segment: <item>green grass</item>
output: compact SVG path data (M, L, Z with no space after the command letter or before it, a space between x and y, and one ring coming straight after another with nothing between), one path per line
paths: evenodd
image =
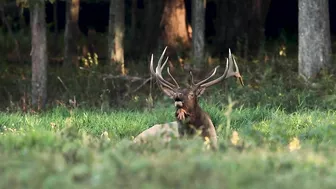
M59 107L40 114L0 113L1 132L0 143L0 163L1 188L104 188L108 187L117 188L270 188L335 188L336 165L334 145L336 144L336 111L306 110L289 113L281 110L264 108L235 108L231 114L231 129L239 132L240 142L236 146L231 144L229 140L225 140L225 129L219 130L220 147L217 153L206 149L201 140L174 140L168 144L164 144L152 141L144 145L132 144L131 138L155 123L166 122L173 120L172 108L158 106L152 111L132 110L104 112L98 110L76 109L71 110L63 107ZM213 117L217 126L222 125L226 127L225 107L221 108L208 104L204 109ZM297 137L300 141L301 148L291 152L287 147L293 137ZM109 139L101 135L104 131L108 132Z

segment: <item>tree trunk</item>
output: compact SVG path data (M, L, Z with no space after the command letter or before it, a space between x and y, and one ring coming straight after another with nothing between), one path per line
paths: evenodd
M46 104L47 98L47 50L46 28L45 15L45 4L44 0L39 2L31 3L30 6L31 31L32 35L32 49L31 53L32 61L32 103L33 107L39 110L44 108Z
M204 55L205 35L205 6L204 8L205 3L204 0L192 0L192 51L193 63L196 67L200 68L204 59Z
M237 50L236 46L238 42L245 42L244 37L247 32L245 29L247 26L248 12L246 11L250 7L248 1L244 0L217 0L217 14L218 16L216 21L216 25L217 35L214 42L216 45L215 53L222 53L222 49L226 49L230 48L236 52Z
M153 51L158 50L159 53L161 53L161 48L159 48L159 44L162 42L159 43L159 37L161 34L160 28L160 24L161 18L163 14L164 5L164 1L160 1L144 0L144 8L145 6L144 13L145 20L146 21L142 22L142 28L144 32L144 37L140 38L142 46L140 52L145 55L149 53L153 53Z
M57 6L58 0L54 0L53 5L53 15L54 27L55 31L54 31L56 35L57 35L59 31L58 26L58 18L57 16L58 8Z
M124 62L124 38L125 24L124 26L125 20L125 9L124 0L111 0L110 8L109 35L109 53L111 58L110 59L111 63L115 62L118 63L118 67L120 70L121 74L125 75L126 73Z
M132 14L131 23L131 28L130 32L133 40L134 39L135 39L136 32L137 22L137 0L132 0L132 9L131 16Z
M15 45L15 53L17 57L19 63L22 64L23 64L22 58L21 57L20 46L18 41L14 35L13 31L12 30L11 25L8 21L5 14L4 4L1 3L0 6L1 17L3 22L6 26L7 29L10 36L13 40Z
M66 1L66 23L64 37L64 67L68 68L73 66L73 64L78 66L79 65L77 45L78 40L80 33L78 25L78 21L80 4L80 0L68 0L70 1Z
M258 54L259 50L261 44L259 43L263 40L264 32L264 25L266 17L268 12L269 6L271 0L217 0L217 4L218 20L216 21L217 25L216 29L218 34L214 42L219 50L224 48L226 49L230 48L238 54L246 54L248 50L249 56L254 56ZM245 52L236 52L239 50L243 51ZM244 49L245 45L248 49Z
M110 0L109 15L108 35L107 37L108 43L108 54L109 61L111 65L115 62L113 61L114 53L114 31L115 13L115 0Z
M250 19L248 23L248 48L250 56L257 56L259 52L261 44L261 43L264 39L264 26L270 3L271 0L252 0L251 7L252 5L252 11L251 11L249 16L248 16Z
M331 56L331 47L330 30L329 11L328 0L321 0L317 1L313 0L299 0L299 53L298 57L299 61L299 67L298 65L299 75L301 76L306 80L315 77L318 72L322 69L330 66Z
M190 45L190 41L188 37L188 34L186 20L186 10L184 0L165 0L165 2L163 14L161 22L160 27L162 27L164 44L168 46L168 53L169 55L169 51L178 51L183 50L189 47Z
M124 0L116 0L116 9L114 33L115 33L115 39L114 37L115 44L114 48L115 52L114 60L119 64L120 70L123 75L126 74L124 63L124 34L125 28L124 24L125 20L125 13L124 8L125 10Z

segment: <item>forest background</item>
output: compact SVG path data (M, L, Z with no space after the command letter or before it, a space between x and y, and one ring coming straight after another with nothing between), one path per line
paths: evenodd
M331 0L141 0L49 0L22 0L12 1L1 0L0 5L0 142L0 188L54 188L62 186L66 188L104 188L113 186L121 188L262 188L335 188L336 163L334 146L336 142L335 45L336 23L336 2ZM208 112L217 130L219 141L219 150L215 152L206 149L201 140L173 140L168 144L154 141L141 145L134 144L131 139L153 125L174 121L174 109L171 99L164 96L150 76L149 65L151 53L156 60L167 45L168 67L180 83L188 84L191 69L198 80L204 78L215 66L220 65L219 73L223 72L230 48L237 61L245 86L240 86L237 80L230 78L208 89L199 100L200 106Z

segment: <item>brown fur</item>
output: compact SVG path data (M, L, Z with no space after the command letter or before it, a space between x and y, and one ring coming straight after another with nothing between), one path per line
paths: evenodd
M138 135L135 137L133 141L136 143L141 143L148 142L146 141L150 138L160 137L159 138L163 139L164 142L168 142L170 141L172 137L179 137L178 129L178 125L179 123L175 121L175 122L166 123L162 124L156 124L142 132Z
M182 89L181 92L176 92L181 95L174 99L175 101L182 102L182 107L177 107L175 114L177 122L179 122L179 136L194 136L200 132L200 134L203 138L207 138L211 141L212 147L217 148L217 136L215 128L212 122L210 116L206 112L202 110L198 103L197 95L198 88L189 88L187 89ZM181 112L185 114L185 115L181 117L185 118L181 120L179 115Z

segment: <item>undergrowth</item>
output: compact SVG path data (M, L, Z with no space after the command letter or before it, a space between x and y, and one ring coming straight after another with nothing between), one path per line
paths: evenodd
M2 64L1 78L0 149L0 188L142 188L247 188L251 189L268 188L272 189L297 188L335 188L336 165L334 145L336 144L336 110L335 77L332 73L322 74L316 79L307 84L297 76L297 59L278 57L271 61L238 61L245 85L240 87L234 79L230 79L207 90L200 99L200 106L209 113L217 129L219 140L219 151L210 151L199 138L191 139L175 139L168 143L152 141L142 145L132 143L133 137L154 124L170 122L174 120L172 102L159 91L155 83L150 82L137 91L131 92L142 83L118 79L108 79L107 75L116 73L103 65L87 70L77 70L70 76L57 67L49 66L48 77L48 109L43 112L35 112L30 110L30 65L20 67ZM150 75L140 69L130 69L129 74L145 78ZM227 107L231 106L229 98L236 103L231 110Z
M172 120L171 108L163 107L156 107L154 111L120 111L104 112L100 110L76 109L70 110L62 106L40 114L0 113L1 132L0 143L1 177L0 188L53 188L57 187L74 188L84 187L89 188L102 188L106 187L125 188L191 188L223 188L292 188L296 186L303 188L332 188L336 186L333 180L336 174L335 153L333 149L336 142L336 112L316 110L311 111L303 110L292 113L263 107L234 109L231 113L231 130L238 133L236 140L230 132L230 140L225 140L225 130L218 131L220 146L218 151L207 150L200 139L176 139L168 143L163 143L152 141L142 145L133 143L131 138L153 124L167 122ZM208 104L204 108L212 116L217 127L222 125L226 126L225 108L215 108Z

